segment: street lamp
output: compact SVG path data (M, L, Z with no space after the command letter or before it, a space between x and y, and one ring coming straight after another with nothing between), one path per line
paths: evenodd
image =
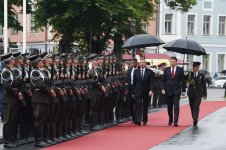
M130 29L134 36L136 33L136 20L133 18L130 23ZM133 60L134 56L135 49L136 48L132 49L132 53L131 56Z

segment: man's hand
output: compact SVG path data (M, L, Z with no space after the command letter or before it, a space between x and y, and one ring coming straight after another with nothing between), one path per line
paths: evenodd
M165 90L162 90L162 94L165 95Z
M23 95L20 91L18 94L18 98L19 100L23 100Z
M135 95L132 95L132 98L135 99Z
M56 97L56 94L54 90L52 88L50 92L50 93L52 97Z
M206 100L207 98L207 96L204 96L203 99Z
M29 92L29 96L32 97L32 93L30 89L28 92Z
M70 77L72 78L70 79L75 80L75 76L74 75Z
M149 91L149 96L152 96L153 92L151 91Z

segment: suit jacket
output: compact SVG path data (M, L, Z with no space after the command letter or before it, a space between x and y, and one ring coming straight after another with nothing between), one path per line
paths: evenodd
M189 85L188 89L187 94L189 97L205 97L207 96L207 92L206 83L205 75L201 74L203 73L198 73L196 77L194 76L194 72L189 72L186 77L186 81L187 80Z
M186 92L186 84L185 79L184 72L182 68L177 66L176 69L174 77L174 79L171 78L171 67L167 67L164 71L163 78L162 86L162 90L165 90L166 95L168 96L172 96L173 94L176 95L180 96L181 95L181 91L184 92Z
M133 93L135 96L136 97L140 97L141 95L148 96L150 90L151 92L153 89L154 72L151 70L147 68L145 70L143 80L142 77L141 72L141 68L134 70L133 86Z

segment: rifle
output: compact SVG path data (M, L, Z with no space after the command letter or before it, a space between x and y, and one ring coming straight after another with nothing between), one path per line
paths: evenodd
M88 60L87 59L88 57L86 55L85 64L85 69L84 67L85 71L85 79L87 79L88 69Z
M103 77L105 76L106 70L106 66L105 68L106 63L105 65L106 62L105 53L103 59L103 64L102 68L103 70Z
M22 80L23 80L26 74L25 71L26 61L26 57L27 53L25 53L23 60L22 73Z
M61 60L62 56L60 54L59 59L60 57L59 68L59 79L61 79L61 72L62 74L61 66L62 68L61 64Z
M74 60L74 55L72 54L71 58L70 71L70 80L73 74L73 69L72 64Z
M54 74L54 57L55 57L52 51L52 58L51 71L51 80L53 80ZM50 55L50 51L49 49L49 53Z

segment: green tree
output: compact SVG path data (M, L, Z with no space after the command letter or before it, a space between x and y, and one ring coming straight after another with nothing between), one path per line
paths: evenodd
M16 20L14 16L16 11L15 12L14 6L22 7L23 3L23 1L21 0L8 0L8 24L9 28L15 27L13 28L18 28L19 31L20 29L21 31L22 27L18 21L19 20ZM4 0L0 0L0 25L3 25L4 23ZM30 13L30 4L31 4L30 0L27 0L27 13Z
M75 41L79 43L81 49L87 52L90 48L90 45L92 45L92 51L96 53L100 52L106 48L110 39L114 41L115 46L114 50L119 50L123 42L123 38L131 37L132 33L130 31L130 23L132 18L136 19L136 24L137 33L142 33L142 23L147 22L151 19L156 10L155 5L158 1L137 0L47 0L37 0L36 4L38 9L35 11L36 25L38 28L42 28L44 26L52 26L53 28L52 32L56 33L53 40L58 40L62 51L67 51L71 49ZM180 11L187 11L191 6L195 5L194 0L189 0L185 1L179 0L171 1L166 1L166 4L170 6L172 9L176 9Z

